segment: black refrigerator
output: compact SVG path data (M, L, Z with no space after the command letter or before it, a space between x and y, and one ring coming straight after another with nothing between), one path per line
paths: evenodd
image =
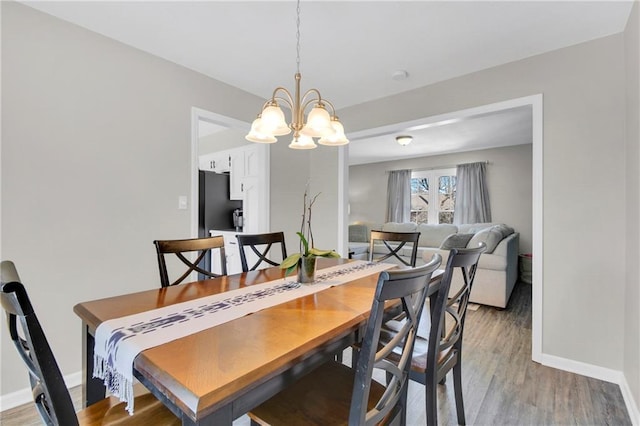
M233 211L236 209L242 209L242 201L230 200L230 196L229 175L216 173L207 171L199 171L199 211L198 220L199 226L198 235L200 238L210 236L209 231L213 229L218 230L235 230L233 224ZM207 257L203 266L210 271L210 258Z

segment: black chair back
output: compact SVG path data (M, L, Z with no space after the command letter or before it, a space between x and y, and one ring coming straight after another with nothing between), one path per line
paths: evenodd
M427 425L437 425L437 383L444 383L447 373L453 369L454 383L454 390L458 423L464 426L465 418L462 385L462 349L463 333L469 298L481 254L486 250L486 245L482 243L476 248L454 249L450 251L442 281L442 285L435 308L432 307L431 319L432 323L426 345L426 363L424 362L425 354L420 339L416 345L411 374L411 379L426 385L426 405ZM450 292L452 279L455 273L461 274L463 285L451 296ZM440 299L444 299L442 304Z
M271 249L273 244L280 244L281 248L281 260L284 260L287 256L285 241L283 232L276 232L272 233L256 234L252 235L240 234L236 236L238 242L241 262L243 272L256 270L263 262L273 266L277 266L281 263L273 260L267 257ZM249 267L246 254L245 247L248 247L256 255L258 259L255 264Z
M7 316L7 321L11 338L20 356L28 368L33 397L36 407L43 422L47 425L79 425L75 412L72 401L59 368L24 287L20 280L14 264L9 261L2 261L0 265L0 303Z
M391 258L406 266L415 267L417 258L418 241L420 236L420 232L398 232L372 231L370 233L369 262L382 262ZM413 244L408 263L402 256L402 250L407 243ZM382 256L375 257L375 249L381 245L375 243L379 240L387 250Z
M222 236L215 236L204 238L176 240L159 240L153 241L156 249L160 275L161 286L166 287L179 284L184 281L194 270L208 278L215 278L227 274L226 258L224 246L224 240ZM187 270L174 281L170 281L168 274L165 254L175 254L182 263L187 266ZM216 274L205 268L206 259L210 254L213 249L219 249L221 269L221 274ZM191 252L199 252L194 262L190 260L182 253L188 253Z
M349 424L368 425L376 424L391 416L396 417L399 413L406 421L406 399L412 352L421 314L424 306L428 287L433 273L441 264L441 257L436 254L428 264L415 269L386 271L380 274L370 316L367 324L357 363L349 419ZM390 301L398 301L406 318L402 327L397 333L395 338L385 344L381 343L380 337L384 311ZM387 388L372 410L367 410L374 368L383 370L387 377ZM392 360L387 356L392 352L398 354L397 361Z

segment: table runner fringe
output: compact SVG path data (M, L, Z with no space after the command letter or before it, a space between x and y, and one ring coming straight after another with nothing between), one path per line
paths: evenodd
M133 416L134 406L133 383L122 374L118 372L108 363L106 359L94 353L94 365L93 378L97 378L102 380L107 390L114 396L118 397L120 401L126 403L126 409L129 414Z

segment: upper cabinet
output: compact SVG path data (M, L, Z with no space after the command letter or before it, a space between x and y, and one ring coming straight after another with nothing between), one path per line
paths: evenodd
M252 144L234 150L231 154L230 192L231 200L246 200L248 178L257 178L263 174L264 160L264 151L260 145Z
M243 200L243 181L245 176L246 170L245 157L246 159L245 151L250 149L252 147L243 147L233 151L230 155L231 161L230 186L230 200Z
M199 169L201 170L210 171L218 173L222 173L229 172L231 167L231 157L229 151L222 151L203 155L199 156Z

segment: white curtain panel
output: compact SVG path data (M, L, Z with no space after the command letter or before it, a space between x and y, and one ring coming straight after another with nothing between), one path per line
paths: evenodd
M486 182L486 162L463 164L457 166L457 182L455 207L454 216L454 224L480 223L491 222L491 213L488 190Z
M387 207L386 222L409 222L410 218L411 198L411 170L398 170L389 172L387 192Z

